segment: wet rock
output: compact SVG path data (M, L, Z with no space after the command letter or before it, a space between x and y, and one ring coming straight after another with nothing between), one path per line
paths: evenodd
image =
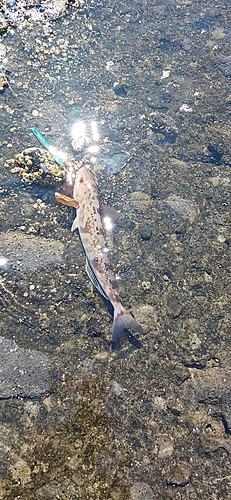
M189 483L191 475L191 465L186 462L181 462L172 467L171 466L166 474L166 480L168 485L175 486L183 486Z
M215 60L215 64L220 70L225 77L231 77L231 56L228 56L220 54L218 58Z
M216 409L217 413L221 414L230 433L231 431L231 368L227 366L223 367L219 366L212 366L208 363L206 368L202 370L194 369L195 368L190 369L192 376L189 382L186 382L186 386L190 389L193 388L197 402L207 404L212 404Z
M67 11L68 4L68 0L53 0L52 2L49 0L41 0L39 3L34 0L27 0L23 2L12 0L4 0L1 4L1 8L4 14L5 15L1 14L0 19L0 32L5 30L9 26L16 26L21 25L27 20L38 22L42 22L53 21L65 15ZM73 4L75 5L75 8L79 8L83 7L85 2L76 0Z
M100 161L105 167L107 175L108 174L115 174L119 172L122 168L124 168L129 159L129 155L127 153L121 152L116 152L118 153L106 154L102 157L100 157Z
M151 209L152 203L152 201L149 195L144 192L140 191L135 191L131 193L130 198L130 209L132 212L136 211L142 214Z
M152 115L152 122L150 125L151 129L156 133L161 134L164 136L164 140L167 142L171 143L175 143L177 137L178 131L178 129L174 121L170 116L163 114L159 112L154 112Z
M47 499L52 500L59 497L61 486L56 480L54 480L43 485L35 491L35 498L39 500L42 499Z
M141 324L145 332L151 331L156 326L157 322L157 315L156 311L154 307L150 305L146 305L142 306L135 307L133 313L135 316L139 324Z
M178 416L183 415L185 409L184 402L174 394L170 396L167 401L167 407L173 414Z
M31 236L18 232L12 233L0 233L0 256L6 260L5 268L8 273L17 270L23 272L34 271L63 263L63 255L64 245L58 241L50 239L43 239L37 236Z
M19 458L17 462L15 462L11 468L12 479L23 486L24 486L29 482L31 481L31 470L29 466L26 461L21 458Z
M152 403L153 409L154 412L165 413L167 409L167 406L166 401L163 397L159 396L155 396L153 399Z
M59 481L54 479L44 484L39 488L35 492L35 500L42 500L47 499L45 500L66 499L73 500L82 497L78 493L78 486L82 486L81 478L77 477L77 481L74 481L75 477L74 476L72 480L66 477Z
M66 173L64 169L59 167L56 162L51 156L50 154L39 148L30 148L23 150L21 154L17 154L14 160L9 162L9 164L13 163L14 167L10 170L13 174L18 172L23 182L30 184L35 183L45 186L51 187L60 184L65 178Z
M127 88L123 85L115 85L113 91L114 89L115 94L120 97L126 97L127 95Z
M0 92L2 92L5 88L6 87L8 86L7 80L4 78L3 74L0 74Z
M49 374L48 376L49 358L40 351L27 349L19 348L15 342L0 336L0 399L5 399L19 397L32 397L39 396L46 393L49 388Z
M168 296L166 302L166 308L167 314L174 318L176 318L180 315L181 311L181 306L177 299L175 297L171 296Z
M114 380L112 380L111 383L111 389L112 393L113 393L117 396L124 396L124 389L119 383Z
M166 458L171 456L173 452L174 448L174 442L172 438L166 435L161 435L163 436L158 437L155 442L155 448L157 448L157 454L158 458Z
M189 337L189 341L190 347L192 351L197 350L199 347L200 349L201 344L201 340L196 333L190 333Z
M184 219L186 220L188 219L190 223L194 222L194 221L197 217L199 213L199 209L195 203L189 200L180 197L172 193L169 197L164 200L163 201L175 212Z
M97 453L96 457L98 469L102 475L109 477L115 476L118 472L119 466L116 459L116 458L112 451L111 453L104 450L104 451ZM112 493L111 499L114 500L119 500L119 499L115 493L115 497Z
M7 28L7 22L3 15L2 14L1 12L0 14L0 33L4 32Z
M7 471L9 467L9 451L13 446L15 441L19 442L18 441L19 437L18 438L18 433L12 425L1 422L0 431L0 472L1 476L6 474ZM0 491L0 498L2 498L1 495L1 488Z
M191 377L191 375L189 369L184 366L180 363L175 362L177 361L172 362L171 363L169 359L164 369L169 376L173 382L174 384L179 386L185 381Z
M134 483L130 490L131 500L154 500L154 495L152 490L150 486L145 483L141 482L138 482Z
M225 432L224 426L222 421L217 420L210 418L208 421L208 417L203 427L200 434L200 439L201 445L204 451L208 453L214 452L220 448L226 449L230 454L231 450L231 438Z
M150 239L152 235L152 225L150 223L146 223L144 222L139 225L139 232L143 240L150 240Z

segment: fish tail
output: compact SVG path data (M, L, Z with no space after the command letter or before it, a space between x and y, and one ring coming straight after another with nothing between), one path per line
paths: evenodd
M115 309L114 312L114 318L112 330L112 342L114 342L118 340L122 334L124 329L129 328L135 332L137 332L143 334L145 333L143 329L130 313L127 312L126 309L123 308L119 310L119 311Z

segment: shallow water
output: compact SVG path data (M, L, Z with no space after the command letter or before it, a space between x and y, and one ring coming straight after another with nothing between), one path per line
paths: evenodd
M197 2L183 1L93 2L67 5L65 14L58 3L48 10L48 2L42 2L38 22L31 5L26 14L12 1L5 12L5 31L1 30L0 53L4 86L0 94L0 191L1 199L0 256L1 260L0 375L0 498L45 499L182 499L229 498L231 487L230 454L231 450L230 263L230 192L231 166L230 143L231 129L230 116L231 36L229 22L229 3L224 0L217 5L205 0ZM72 235L70 229L75 214L73 209L54 204L54 187L23 183L8 161L27 148L38 146L31 128L36 128L55 146L79 162L88 154L88 163L96 178L102 202L115 208L117 215L114 230L107 235L113 269L120 277L120 295L125 307L131 311L146 331L144 336L127 333L116 346L111 346L112 310L93 288L85 272L85 259L78 235ZM73 126L82 122L72 135Z

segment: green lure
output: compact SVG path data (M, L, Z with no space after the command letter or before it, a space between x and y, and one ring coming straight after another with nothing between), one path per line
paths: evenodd
M61 157L56 153L56 149L52 146L49 143L45 138L37 129L33 128L32 131L35 136L39 142L51 155L60 166L63 163L63 159L59 158Z

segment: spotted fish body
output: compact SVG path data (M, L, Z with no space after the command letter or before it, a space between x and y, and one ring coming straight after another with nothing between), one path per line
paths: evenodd
M116 341L121 335L126 326L136 332L144 333L143 329L122 305L118 293L118 283L111 269L108 259L107 251L104 238L102 222L100 212L100 207L98 189L93 176L86 167L81 167L78 171L75 179L73 193L77 214L72 226L72 231L78 229L84 250L86 254L88 271L100 292L110 301L114 308L114 318L112 332L112 341Z

